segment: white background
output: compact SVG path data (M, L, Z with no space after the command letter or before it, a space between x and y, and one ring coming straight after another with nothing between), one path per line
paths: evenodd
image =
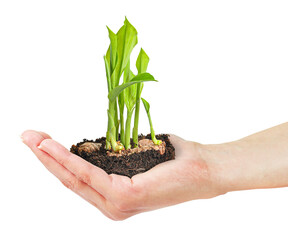
M138 31L139 42L132 55L132 61L135 61L141 45L150 57L149 71L158 79L160 83L147 83L142 94L151 104L151 112L156 133L173 133L187 139L205 143L218 143L235 140L256 132L287 121L288 37L288 1L222 1L149 1L111 1L25 1L1 0L0 5L0 52L1 156L0 179L1 188L0 207L0 239L199 239L287 239L288 188L234 192L209 200L198 200L151 212L138 215L122 222L114 222L106 218L95 208L67 189L51 174L41 164L27 147L21 143L19 136L26 128L44 131L68 148L84 138L93 139L104 135L106 128L107 91L103 58L109 43L106 25L116 32L122 25L125 15ZM149 130L146 115L142 111L140 131L146 134Z

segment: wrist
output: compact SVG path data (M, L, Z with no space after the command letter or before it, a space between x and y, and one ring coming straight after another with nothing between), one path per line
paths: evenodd
M199 153L202 159L206 162L209 167L209 171L211 176L211 179L215 185L215 186L220 192L225 193L238 190L243 189L243 186L241 186L241 166L237 165L237 161L233 155L232 146L230 143L226 143L222 144L201 144L199 148Z

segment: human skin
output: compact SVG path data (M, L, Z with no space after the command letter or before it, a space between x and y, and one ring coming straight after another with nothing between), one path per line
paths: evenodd
M251 189L282 187L288 186L288 123L283 124L236 141L220 144L206 145L182 139L171 134L170 139L176 150L176 159L158 165L146 172L136 175L131 178L114 174L109 175L104 171L72 153L45 133L28 130L21 135L22 140L33 152L49 171L53 174L67 187L96 207L106 216L114 220L123 220L139 213L173 205L192 200L210 198L232 191Z

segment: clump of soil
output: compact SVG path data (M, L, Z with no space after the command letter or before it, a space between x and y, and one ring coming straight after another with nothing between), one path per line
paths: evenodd
M130 177L130 178L136 174L145 172L157 165L161 163L166 161L175 159L175 149L171 143L169 139L169 135L165 134L156 135L157 139L162 140L162 144L158 146L153 144L150 133L146 136L140 135L139 138L139 147L128 150L124 150L120 153L114 153L106 150L105 148L106 138L104 137L94 140L96 141L84 139L83 141L72 146L70 150L73 153L81 157L87 161L103 169L109 174L113 173ZM131 143L133 147L132 139Z

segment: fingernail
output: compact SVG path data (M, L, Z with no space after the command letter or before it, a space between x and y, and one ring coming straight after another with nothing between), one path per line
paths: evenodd
M42 150L42 146L40 145L36 147L39 149Z

